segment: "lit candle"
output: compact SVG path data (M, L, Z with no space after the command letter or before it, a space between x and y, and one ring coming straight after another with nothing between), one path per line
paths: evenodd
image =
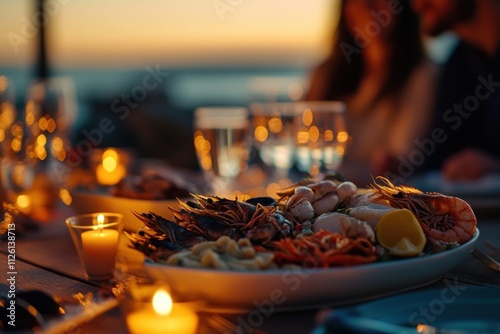
M114 149L106 149L102 155L101 160L102 160L96 168L96 178L98 183L104 185L114 185L118 183L123 177L125 177L127 172L126 167L123 163L120 158L120 154ZM125 153L121 153L122 157Z
M97 225L94 226L94 230L83 232L81 236L82 240L83 256L84 265L88 275L91 277L102 277L111 276L113 272L118 248L119 232L116 230L103 228L105 218L103 214L99 214L97 218Z
M125 317L130 334L147 333L149 334L164 333L189 334L196 333L198 325L198 318L195 312L187 306L180 303L173 303L171 298L167 291L163 289L158 289L155 294L151 302L144 307L132 312Z

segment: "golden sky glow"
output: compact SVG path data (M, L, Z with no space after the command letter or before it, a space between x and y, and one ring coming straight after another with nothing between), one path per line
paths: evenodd
M331 0L231 0L146 0L142 1L128 0L85 0L47 0L52 6L50 33L50 61L61 66L123 66L157 62L167 64L181 64L196 65L237 63L306 64L323 56L330 37L334 5ZM33 56L33 44L36 38L26 33L27 22L34 22L30 0L7 1L0 1L0 65L29 65ZM12 39L18 38L16 47ZM217 3L223 7L214 8Z

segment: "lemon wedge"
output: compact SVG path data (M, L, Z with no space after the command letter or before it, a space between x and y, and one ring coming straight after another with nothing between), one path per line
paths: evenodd
M403 257L407 257L416 256L422 252L426 242L426 237L418 221L412 212L406 209L401 209L388 212L382 216L376 226L376 237L379 244L388 250L390 254Z

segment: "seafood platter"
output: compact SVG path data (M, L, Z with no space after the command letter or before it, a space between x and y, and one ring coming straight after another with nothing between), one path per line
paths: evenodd
M261 197L243 200L196 194L169 207L173 218L167 218L153 211L145 212L134 210L133 213L143 226L140 230L127 234L131 246L146 255L145 268L151 278L169 283L173 293L181 298L206 301L208 309L236 311L272 306L273 310L299 309L324 305L344 305L416 288L436 281L468 256L478 239L477 219L468 203L459 198L436 193L429 193L401 185L393 185L387 178L377 177L368 188L359 188L352 182L326 177L322 179L305 179L277 193L277 198Z

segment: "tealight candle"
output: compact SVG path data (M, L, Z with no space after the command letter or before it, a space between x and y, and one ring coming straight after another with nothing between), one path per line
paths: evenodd
M66 224L69 230L81 261L85 274L88 279L95 280L107 279L112 278L119 244L119 239L122 228L122 215L110 213L98 213L71 217L66 220Z
M118 248L119 233L115 230L107 228L103 228L105 218L103 214L99 214L97 218L98 223L92 231L83 232L81 236L82 240L83 256L84 265L89 276L96 277L103 277L109 275L113 272Z
M198 325L198 317L194 311L189 307L181 303L173 303L171 298L167 291L163 289L158 289L155 293L152 300L146 303L143 307L139 307L126 315L126 321L130 334L146 333L150 334L163 333L190 334L196 333Z

